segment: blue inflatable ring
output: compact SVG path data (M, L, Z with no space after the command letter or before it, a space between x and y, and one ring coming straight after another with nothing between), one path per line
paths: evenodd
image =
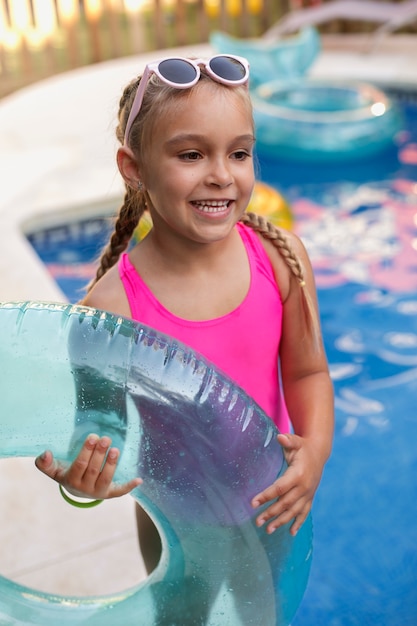
M0 577L0 621L1 625L27 625L166 626L283 626L288 625L299 605L307 583L311 559L312 526L310 517L294 539L286 526L270 535L255 525L256 512L250 506L251 497L275 480L286 468L273 423L245 393L193 350L141 324L101 311L79 306L41 303L7 303L0 306L1 417L0 422L0 457L36 456L48 446L60 460L73 460L87 433L109 434L122 452L116 475L118 483L139 475L145 480L133 495L153 519L161 535L164 550L158 567L144 583L120 593L92 598L63 597L42 593Z
M355 82L335 82L301 79L293 80L276 80L260 85L252 93L257 140L257 148L260 153L286 159L316 161L328 161L352 159L371 156L393 145L394 136L402 127L402 117L399 109L383 91L367 83Z

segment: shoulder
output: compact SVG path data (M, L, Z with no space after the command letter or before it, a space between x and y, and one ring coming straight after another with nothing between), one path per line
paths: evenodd
M131 317L130 307L127 298L119 273L117 264L106 272L102 278L96 283L92 289L81 302L83 305L108 311L114 314L127 317Z
M280 228L281 240L279 248L270 240L257 233L256 234L269 259L272 266L277 283L279 286L283 302L289 296L294 277L290 269L286 259L292 256L296 258L301 263L303 270L309 273L310 269L310 261L306 250L300 238L293 232Z

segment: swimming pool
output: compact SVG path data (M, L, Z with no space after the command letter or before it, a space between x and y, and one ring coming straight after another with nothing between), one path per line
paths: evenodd
M309 586L292 626L414 626L417 622L417 527L415 520L417 505L417 418L414 407L417 394L417 102L411 93L408 98L401 94L405 119L404 126L395 146L376 159L348 164L292 164L285 160L260 158L261 177L278 188L291 203L296 221L295 227L307 246L315 269L325 341L336 392L336 430L333 454L328 464L314 506L315 550ZM76 302L93 271L94 260L108 235L108 219L104 216L31 234L29 239L69 299Z

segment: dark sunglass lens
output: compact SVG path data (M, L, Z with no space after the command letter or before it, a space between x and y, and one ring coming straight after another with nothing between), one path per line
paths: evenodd
M242 63L236 59L227 56L223 57L219 56L211 59L209 64L212 71L218 76L226 80L233 81L238 81L245 77L246 74L246 70Z
M196 77L197 72L196 68L185 60L177 59L168 59L160 62L158 68L161 75L167 80L173 83L180 84L187 84L193 81Z

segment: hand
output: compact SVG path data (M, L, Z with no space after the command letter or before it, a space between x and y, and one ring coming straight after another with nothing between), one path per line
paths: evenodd
M55 459L50 451L46 451L35 459L35 464L40 471L59 483L72 494L81 497L100 499L112 498L125 495L142 483L141 478L135 478L125 484L119 485L112 482L120 453L117 448L111 448L111 440L108 436L99 438L96 434L91 434L86 439L77 457L70 465L61 463Z
M283 448L288 467L284 474L269 487L254 497L251 505L256 508L268 502L274 502L260 514L256 521L259 527L271 520L266 529L268 533L272 533L278 528L294 520L290 529L290 533L295 536L310 512L314 495L320 481L324 464L319 460L313 443L299 436L291 434L278 435L278 440Z

